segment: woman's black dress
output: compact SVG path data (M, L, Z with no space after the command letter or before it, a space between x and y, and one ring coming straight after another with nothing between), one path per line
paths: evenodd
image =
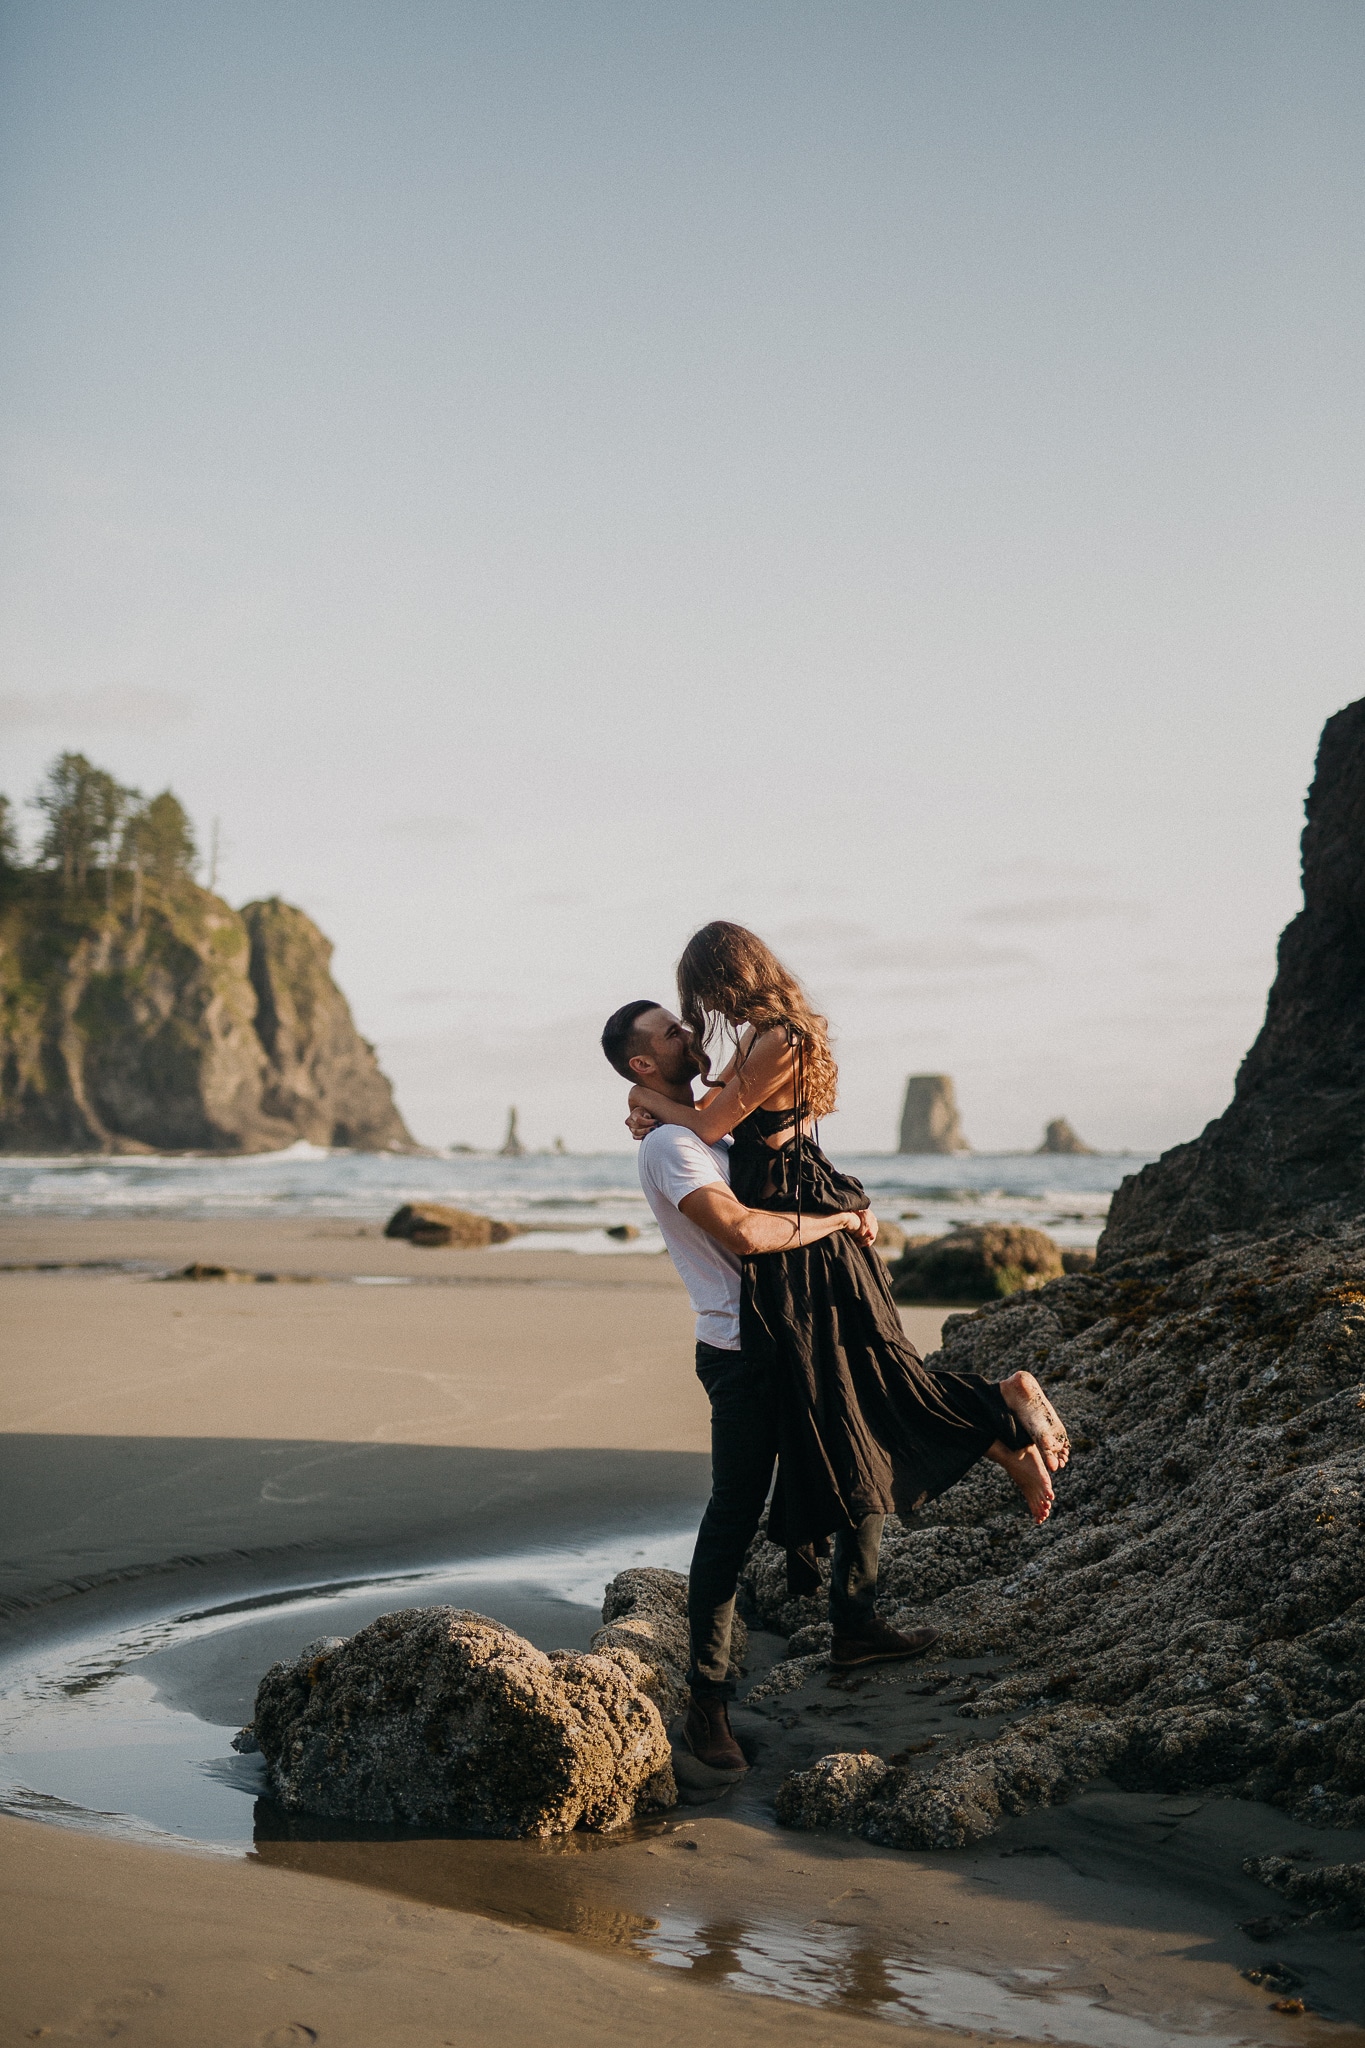
M975 1375L927 1370L904 1333L882 1259L842 1231L810 1246L743 1259L740 1342L746 1355L766 1363L773 1378L779 1425L779 1474L768 1518L768 1537L794 1552L876 1512L907 1511L940 1494L970 1469L996 1440L1015 1450L1031 1441L995 1385ZM823 1214L868 1208L870 1199L857 1180L836 1170L816 1142L797 1134L797 1112L758 1109L736 1126L730 1160L732 1191L748 1207L787 1213ZM764 1141L786 1129L793 1133L779 1149Z

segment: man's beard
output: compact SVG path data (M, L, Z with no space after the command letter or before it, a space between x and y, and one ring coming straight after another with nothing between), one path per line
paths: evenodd
M668 1085L674 1086L693 1080L701 1069L701 1061L697 1053L687 1048L680 1048L666 1069L660 1061L659 1068L661 1076Z

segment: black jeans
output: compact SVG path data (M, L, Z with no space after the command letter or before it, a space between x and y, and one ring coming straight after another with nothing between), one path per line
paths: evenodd
M729 1699L735 1690L728 1676L732 1624L739 1573L768 1497L777 1458L777 1431L771 1386L763 1369L739 1352L724 1351L698 1341L695 1367L712 1405L712 1494L701 1524L691 1566L688 1603L691 1655L688 1682L694 1696ZM858 1635L874 1615L883 1515L876 1514L835 1535L829 1596L830 1619L837 1635Z

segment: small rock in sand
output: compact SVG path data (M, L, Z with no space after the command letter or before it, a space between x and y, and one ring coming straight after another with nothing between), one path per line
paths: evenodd
M464 1249L480 1248L504 1242L523 1233L520 1226L438 1203L418 1202L405 1204L396 1211L385 1227L385 1237L406 1239L421 1247L454 1247Z

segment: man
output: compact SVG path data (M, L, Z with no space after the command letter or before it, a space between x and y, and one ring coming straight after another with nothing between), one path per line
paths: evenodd
M740 1326L741 1258L807 1245L845 1229L869 1245L875 1240L875 1219L860 1212L796 1216L745 1207L729 1189L728 1137L713 1146L679 1125L654 1126L641 1142L638 1165L643 1190L696 1313L696 1367L712 1409L712 1493L697 1538L689 1580L690 1696L683 1737L697 1760L717 1770L740 1772L748 1766L729 1724L731 1630L739 1573L767 1499L778 1455L775 1393L764 1369L742 1352ZM875 1599L883 1516L876 1514L835 1535L829 1598L834 1637L831 1661L838 1669L922 1654L938 1637L932 1628L901 1635L876 1616ZM663 1006L644 998L623 1006L609 1020L602 1034L603 1053L627 1081L640 1080L683 1103L692 1103L692 1081L700 1068L687 1027Z

